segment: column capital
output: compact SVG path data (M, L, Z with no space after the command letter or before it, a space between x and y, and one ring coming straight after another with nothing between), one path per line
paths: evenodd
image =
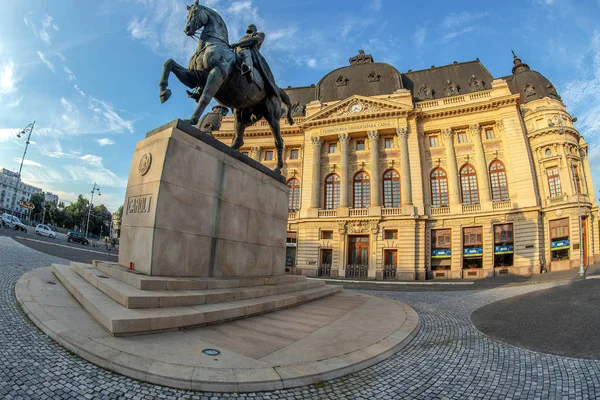
M469 130L472 136L473 135L480 134L481 130L481 128L479 124L477 123L473 124L470 124L469 126Z
M256 147L251 147L250 150L251 153L258 154L260 152L261 148L262 147L254 146Z
M504 124L504 120L502 119L500 119L495 121L497 127L500 131L504 131L505 127Z
M315 146L319 146L321 145L323 141L322 141L321 137L317 137L313 136L312 138L311 136L311 143Z
M367 133L369 140L377 140L379 136L379 135L378 131L374 130L375 131L367 131Z
M398 127L400 128L396 128L396 133L398 137L403 138L407 138L408 134L408 129L405 127Z
M337 135L340 142L348 142L350 137L349 136L347 133L341 133Z
M441 134L446 138L452 138L454 134L454 131L450 128L445 128L441 130Z

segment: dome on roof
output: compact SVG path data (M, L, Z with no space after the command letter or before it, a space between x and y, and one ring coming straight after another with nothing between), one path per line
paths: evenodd
M397 90L403 88L402 83L401 76L397 69L390 65L385 63L374 62L373 57L362 50L359 50L359 54L349 59L350 65L345 67L339 68L325 75L317 85L317 99L323 102L335 101L345 99L354 95L370 96L374 96L393 93Z
M529 66L520 60L513 51L514 61L513 59L514 65L512 71L513 75L512 82L515 92L520 94L521 105L531 101L547 97L549 97L560 101L561 99L552 83L544 76L539 72L531 70Z

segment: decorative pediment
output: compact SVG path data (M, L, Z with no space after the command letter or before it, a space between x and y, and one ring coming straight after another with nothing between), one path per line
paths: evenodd
M375 99L356 95L331 105L314 115L306 119L304 123L316 121L354 116L359 116L371 114L376 114L400 111L408 112L412 110L408 106L385 100Z

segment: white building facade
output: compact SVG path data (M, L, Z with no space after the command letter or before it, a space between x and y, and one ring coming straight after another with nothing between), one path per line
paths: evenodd
M12 208L14 207L14 215L22 219L27 217L29 212L28 208L23 208L18 205L20 200L30 201L32 195L36 193L41 193L42 189L26 183L19 180L17 173L4 168L0 172L0 213L10 213Z

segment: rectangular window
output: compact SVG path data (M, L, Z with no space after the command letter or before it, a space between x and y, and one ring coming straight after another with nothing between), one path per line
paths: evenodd
M493 128L489 127L491 128L486 128L485 131L486 135L486 139L494 139L495 137L494 131Z
M273 151L271 150L265 152L265 161L269 161L273 160Z
M467 143L467 136L465 132L458 132L457 137L458 143Z
M384 238L389 240L390 239L397 239L398 237L398 230L396 229L392 230L384 230Z
M494 267L507 267L513 265L514 243L513 236L513 223L494 225Z
M363 139L358 139L356 142L356 151L365 150L365 140Z
M393 146L393 138L385 138L385 148L392 148Z
M333 239L333 231L331 230L322 230L321 233L321 239Z
M483 227L470 227L468 228L463 228L463 268L467 269L478 268L482 268L483 246Z
M440 229L431 231L431 266L432 270L450 270L452 253L451 250L451 229Z
M337 143L329 143L328 149L328 153L336 153L337 149Z
M550 239L551 260L556 261L565 259L569 259L570 242L569 237L569 218L567 218L549 221Z
M430 135L429 138L429 146L432 147L438 147L439 145L439 139L437 135Z
M561 196L562 194L560 178L558 168L559 167L555 167L547 170L547 176L549 185L550 195L552 198Z
M299 158L299 150L295 149L292 149L290 153L290 159L295 160Z

